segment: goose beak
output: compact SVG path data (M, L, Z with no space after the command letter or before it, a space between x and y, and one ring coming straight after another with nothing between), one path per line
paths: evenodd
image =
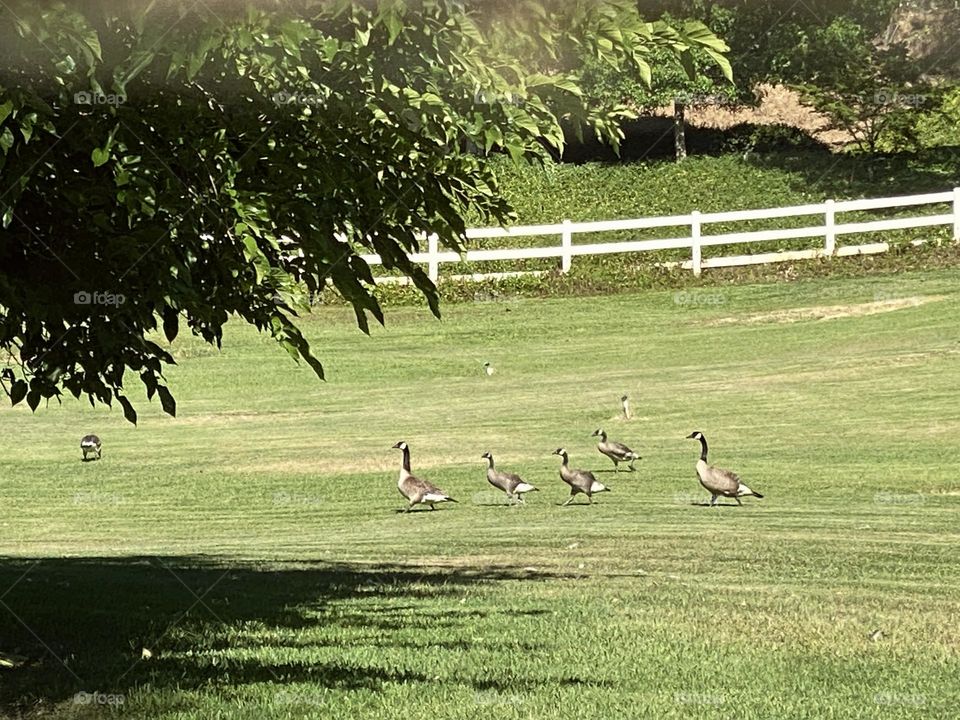
M393 447L392 445L392 449L401 449L403 444L403 441L399 441L401 442L397 442Z
M591 435L591 437L594 437L599 435L599 430L595 430Z
M686 435L686 439L695 439L697 433L694 430L694 432L687 436Z

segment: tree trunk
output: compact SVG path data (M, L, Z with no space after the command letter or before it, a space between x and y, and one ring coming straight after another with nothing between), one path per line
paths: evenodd
M685 104L679 100L674 99L674 126L675 158L676 162L680 162L687 157L687 151L685 133Z

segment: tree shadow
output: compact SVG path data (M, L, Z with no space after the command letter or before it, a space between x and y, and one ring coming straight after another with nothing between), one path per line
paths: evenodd
M960 146L945 146L909 151L869 153L837 150L822 142L805 130L782 124L741 123L725 129L689 126L685 132L690 156L729 156L742 158L745 164L786 171L793 190L811 195L837 199L918 194L943 191L953 188L960 173ZM667 117L647 116L623 124L624 137L619 156L609 147L592 136L579 140L568 130L569 141L562 158L554 158L565 163L577 164L592 162L618 164L636 162L674 162L673 120ZM876 212L883 215L896 213L896 208Z
M460 601L468 587L500 581L541 581L561 575L528 572L520 568L469 569L313 562L279 563L266 567L206 556L173 557L0 559L0 657L18 657L14 668L0 667L0 715L23 716L86 691L125 694L142 685L179 690L263 682L283 684L303 682L329 688L378 688L386 682L428 682L413 670L360 664L293 661L276 654L284 649L362 646L416 648L409 631L422 629L429 645L436 647L428 631L440 628L458 629L467 618L475 621L501 613L507 618L541 615L549 611L528 607L462 608ZM297 631L339 627L336 643L317 636L302 638ZM467 641L444 638L450 652L465 650ZM236 653L269 647L269 653Z
M910 195L945 191L955 186L960 175L960 146L934 148L913 152L883 153L825 153L809 150L761 154L750 159L750 163L786 170L794 179L794 189L839 200L847 198ZM893 208L874 211L880 214L895 214L903 209Z

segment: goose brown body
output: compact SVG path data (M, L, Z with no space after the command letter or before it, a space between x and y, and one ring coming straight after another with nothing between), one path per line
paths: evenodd
M719 496L729 497L735 499L738 505L742 504L738 498L746 496L752 496L763 499L763 495L752 490L742 482L739 476L731 471L710 465L707 459L708 447L706 439L701 432L695 431L686 438L699 440L701 444L701 456L696 465L697 476L701 484L712 496L710 505L715 505Z
M525 502L522 495L527 492L537 491L537 488L530 484L523 481L521 477L515 474L500 471L495 468L495 462L491 453L484 453L482 458L488 460L488 466L486 474L487 479L490 484L506 493L509 499L518 499L521 503Z
M634 462L641 458L638 454L622 443L607 440L607 433L602 429L598 429L590 436L599 438L597 447L598 451L611 459L614 463L617 472L619 469L619 463L623 462L627 462L631 471L635 470L634 466Z
M410 512L414 505L421 504L429 505L431 510L435 510L434 504L444 502L458 502L435 485L412 474L410 463L410 453L408 445L401 441L392 447L403 451L403 458L398 481L398 490L408 501L406 512Z
M593 473L586 470L570 468L566 449L559 448L552 453L561 456L562 462L560 469L560 477L571 489L571 497L562 505L566 506L571 503L577 494L585 494L588 498L589 502L592 503L592 495L601 492L609 492L610 488L597 481Z

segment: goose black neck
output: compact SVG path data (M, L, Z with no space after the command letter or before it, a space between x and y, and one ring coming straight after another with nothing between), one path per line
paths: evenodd
M403 469L407 472L411 472L410 459L410 453L409 448L403 448L403 458L402 465Z
M705 437L702 434L699 438L702 448L701 453L700 459L705 462L707 461L708 447Z
M492 456L491 456L489 457L488 458L489 468L492 469L494 468L494 460Z

